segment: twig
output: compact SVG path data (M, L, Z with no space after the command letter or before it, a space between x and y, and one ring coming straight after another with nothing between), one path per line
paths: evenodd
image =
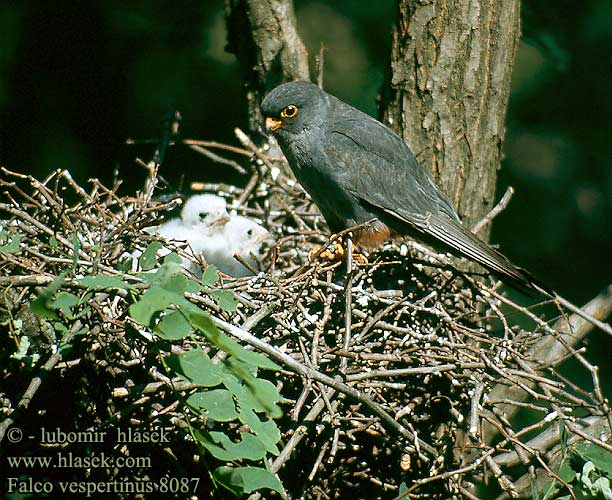
M243 330L220 319L213 317L213 322L220 328L227 333L241 340L250 344L269 355L277 361L283 364L299 375L318 381L347 395L363 403L375 413L391 429L407 438L410 442L414 443L415 439L412 433L411 433L400 424L393 419L381 406L362 393L353 389L345 384L298 362L289 356ZM421 455L421 459L428 461L430 457L435 456L435 449L423 441L419 440L419 445L429 456Z
M194 144L190 144L189 147L195 151L205 156L214 162L223 164L229 166L241 174L245 174L248 172L242 166L233 160L227 159L214 153L202 146Z
M345 317L343 341L343 350L348 352L351 341L352 311L352 300L353 266L353 247L351 234L349 233L346 239L346 267L345 300ZM340 365L340 370L346 377L346 372L348 361L348 357L342 357Z
M501 212L506 209L514 193L514 188L511 186L509 186L500 200L472 229L473 233L477 234L489 224Z
M484 390L485 384L482 382L478 382L474 390L474 394L472 395L470 407L470 412L468 432L472 435L476 435L478 431L479 404Z

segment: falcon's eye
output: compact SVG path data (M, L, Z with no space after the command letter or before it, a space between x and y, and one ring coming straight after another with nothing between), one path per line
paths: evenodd
M298 113L298 108L297 106L292 104L285 107L281 112L281 117L284 118L294 118Z

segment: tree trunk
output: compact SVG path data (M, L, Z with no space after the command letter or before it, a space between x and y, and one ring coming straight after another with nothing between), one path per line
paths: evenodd
M381 112L385 123L394 128L409 145L423 166L430 169L439 186L448 194L468 227L472 227L493 207L497 173L502 155L502 144L505 132L505 120L510 88L512 67L520 34L520 0L437 0L427 1L399 0L399 12L393 39L390 69L383 96ZM480 232L481 237L488 238L488 228Z
M260 103L266 92L283 81L299 79L309 81L308 55L305 47L297 31L292 0L226 0L226 9L228 32L229 50L235 54L242 68L248 106L249 126L251 130L258 130L261 125Z
M520 33L520 0L398 0L398 17L394 35L388 76L381 104L381 118L402 136L424 167L430 169L439 186L449 194L467 227L472 227L493 207L497 173L501 160L512 68ZM560 457L565 453L562 432L546 425L554 414L559 421L564 419L575 443L580 435L603 436L609 418L606 403L599 393L596 407L585 399L584 408L597 408L599 412L577 421L564 415L565 397L550 392L551 382L535 374L558 379L541 368L560 364L578 341L578 317L569 317L567 329L561 321L555 325L558 335L542 340L529 352L497 350L486 361L487 378L475 380L485 374L477 371L465 378L470 385L480 381L470 396L469 427L462 440L454 430L460 421L455 414L448 424L438 426L445 438L439 440L445 455L451 450L447 438L455 437L467 447L451 451L464 464L477 459L465 476L452 473L447 479L456 496L475 498L481 481L497 479L501 498L531 495L534 476L542 488L550 483L541 470L558 469ZM259 104L264 92L282 80L309 79L306 50L297 33L291 0L227 0L230 44L243 67L252 129L260 126ZM529 448L519 442L520 421L513 425L508 422L533 392L547 415L538 425L539 433L530 434ZM432 469L408 460L406 482L419 478L422 471L430 476ZM496 364L530 376L500 374L498 382L488 386ZM505 437L514 436L503 449L484 451L496 442L501 428ZM600 317L606 317L599 298L586 308ZM535 448L548 465L540 468L531 456ZM470 348L481 340L469 334L461 338ZM477 302L468 302L456 318L463 318ZM347 315L349 328L352 309L345 304L337 313ZM437 484L431 482L428 494L440 496ZM323 448L313 472L320 466L327 448ZM491 315L507 322L491 304ZM534 334L547 330L537 320ZM462 295L455 295L452 303L464 304ZM513 315L525 309L508 305ZM486 239L490 231L487 226L479 235ZM585 321L581 336L591 331ZM559 360L553 363L549 356L557 352ZM360 457L362 450L354 448L354 458ZM421 329L419 320L414 318L414 328ZM562 336L570 333L573 340L562 340ZM527 469L527 459L537 466ZM406 391L401 390L398 397L405 398ZM320 413L312 413L313 423Z

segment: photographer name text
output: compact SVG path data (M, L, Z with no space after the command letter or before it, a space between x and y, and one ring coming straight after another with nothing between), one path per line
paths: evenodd
M166 429L150 431L140 431L129 428L125 429L116 428L111 431L64 431L58 427L54 429L47 429L43 427L40 433L40 440L41 444L91 443L103 443L112 438L118 443L169 443L170 441L167 435Z

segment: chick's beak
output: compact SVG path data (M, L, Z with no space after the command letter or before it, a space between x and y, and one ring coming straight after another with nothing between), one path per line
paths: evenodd
M280 128L282 124L282 121L278 119L271 117L266 117L265 120L265 127L268 132L273 132Z

